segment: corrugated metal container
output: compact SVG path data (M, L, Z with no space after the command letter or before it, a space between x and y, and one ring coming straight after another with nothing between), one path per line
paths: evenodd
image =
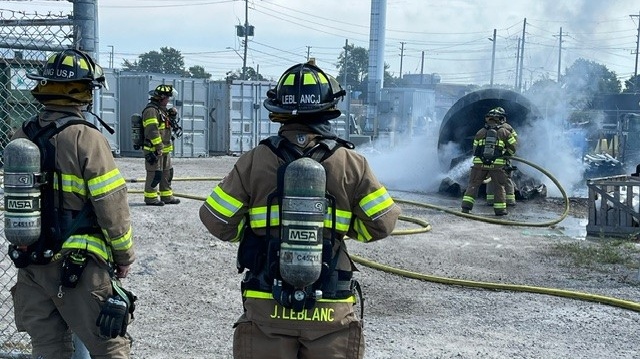
M211 139L209 143L210 153L215 154L241 154L255 147L261 139L277 134L280 124L271 122L268 117L268 112L262 105L268 89L275 87L275 82L255 81L234 81L230 83L220 81L210 83L212 106L209 112L211 119Z
M92 121L101 131L108 141L114 154L119 155L121 151L120 124L121 124L119 110L119 90L118 81L113 69L105 69L105 75L109 89L102 88L99 93L99 97L94 102L94 106L100 110L95 113L100 116L101 120L115 131L112 135L100 122L95 119Z
M141 114L149 99L149 92L160 84L172 84L179 94L171 100L169 107L181 104L177 107L180 124L183 129L183 135L179 138L175 138L173 157L206 157L209 153L208 145L209 139L209 111L211 107L209 103L209 80L176 77L158 74L140 74L122 73L116 76L117 88L117 94L119 101L119 133L121 154L128 156L142 156L142 151L133 149L131 134L131 115L135 113Z

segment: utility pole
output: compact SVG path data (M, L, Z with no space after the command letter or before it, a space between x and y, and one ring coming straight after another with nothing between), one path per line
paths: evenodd
M638 92L638 59L640 40L640 11L638 15L630 15L630 17L638 17L638 24L637 37L635 54L635 58L634 79L634 91Z
M517 92L518 87L518 83L519 71L521 71L520 67L519 69L520 64L520 60L519 62L520 57L520 53L521 39L519 38L516 40L518 41L517 44L516 62L515 81L514 88Z
M496 29L494 29L493 32L493 37L488 39L493 42L492 47L492 58L491 69L490 86L493 87L494 81L494 74L495 62L496 42Z
M245 14L244 35L244 54L243 59L242 76L242 80L246 80L246 70L247 70L246 66L247 58L248 36L249 31L248 14L248 0L245 0Z
M425 51L422 51L421 56L421 62L420 79L420 83L422 86L423 82L424 66L424 61Z
M344 56L344 60L343 69L344 73L343 78L343 84L342 84L344 88L347 88L347 80L348 60L348 39L345 39Z
M405 42L400 42L401 44L401 51L400 58L401 56L400 63L399 78L401 81L402 77L403 59L404 55L404 46Z
M559 38L559 53L558 57L557 76L557 80L558 84L560 82L561 72L561 63L562 45L562 41L563 31L562 27L560 27Z
M112 45L108 45L109 49L110 47L111 49L109 56L109 68L113 68L114 62L114 46Z
M523 25L522 38L520 49L521 54L520 59L520 68L518 86L518 92L522 92L522 84L523 64L524 53L525 43L526 23L526 19L525 17Z

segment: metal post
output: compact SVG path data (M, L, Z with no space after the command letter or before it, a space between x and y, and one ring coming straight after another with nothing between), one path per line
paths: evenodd
M492 40L491 38L488 40L492 41L492 58L491 69L490 86L493 87L494 79L495 58L496 46L496 29L494 29L493 32L493 36Z
M245 0L245 15L244 36L244 54L243 59L242 76L242 80L246 80L246 66L247 58L248 36L248 29L249 25L248 20L248 0Z

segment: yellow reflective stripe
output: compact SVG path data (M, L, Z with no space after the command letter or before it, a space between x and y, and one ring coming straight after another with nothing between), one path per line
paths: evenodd
M213 209L219 213L227 217L233 216L243 205L243 203L224 192L220 187L221 186L216 186L212 192L206 200L206 203Z
M160 196L165 197L169 197L173 195L173 194L172 190L165 190L163 191L159 191L160 195Z
M245 224L245 218L243 217L239 224L238 223L236 234L230 241L232 243L236 243L240 241L242 237Z
M158 118L153 117L151 118L145 119L143 122L143 127L148 127L146 126L151 125L153 124L158 125L159 123L157 119Z
M357 238L354 238L357 240L362 242L366 242L370 241L373 237L372 236L368 231L362 220L358 218L357 217L354 221L354 229L357 234Z
M165 153L169 153L173 151L173 146L171 143L170 145L163 147L162 152L162 153L167 154Z
M473 204L475 203L475 198L471 196L466 195L464 196L463 197L463 202L467 202Z
M267 212L267 206L263 206L259 207L254 207L249 209L250 227L253 228L266 228ZM352 213L349 211L337 210L336 215L336 230L344 233L348 231L351 221ZM270 226L277 226L280 224L279 209L278 205L271 205ZM333 209L330 207L325 214L323 225L326 228L332 228L332 213Z
M96 254L108 262L110 259L110 252L103 239L95 236L84 234L86 235L72 235L63 243L62 248L69 249L85 249L92 253Z
M62 182L62 191L70 193L76 193L86 198L86 186L85 181L81 178L74 175L68 174L61 174ZM57 190L61 190L58 187L59 180L58 179L58 173L54 173L53 188Z
M284 80L282 84L283 86L287 86L294 85L295 79L295 74L289 74Z
M247 298L262 299L269 299L274 300L272 293L265 292L254 290L245 290L243 293L243 297ZM318 300L318 302L324 302L347 303L355 303L357 298L353 295L343 299L329 299L323 298Z
M150 198L152 199L157 198L158 194L158 192L157 191L153 191L149 192L145 191L144 193L144 197L146 198Z
M88 186L90 193L92 197L97 197L101 195L107 194L125 186L126 184L125 180L117 168L110 171L103 175L98 176L88 181Z
M62 59L61 64L71 67L73 67L74 63L74 57L69 55L67 55Z
M250 227L253 228L265 228L267 224L267 206L263 206L259 207L254 207L249 209ZM276 205L271 206L270 223L271 226L277 226L280 224L279 211L279 207L280 206Z
M324 84L329 83L329 82L326 76L323 76L325 75L319 72L317 73L320 83Z
M346 233L349 229L351 221L352 216L353 216L352 212L343 210L336 210L336 229L337 231ZM324 225L325 228L332 228L332 214L333 208L329 206L327 213L325 214Z
M385 187L381 187L381 188L366 196L358 203L367 216L372 217L376 214L387 209L393 205L394 203L391 197L388 193Z
M159 144L162 143L162 140L160 136L158 136L150 140L150 141L154 146Z
M303 77L302 82L303 85L309 85L316 84L317 82L315 78L316 77L312 75L314 74L308 73L303 73Z
M83 58L79 58L78 65L81 68L85 70L89 70L89 67L87 61Z
M162 130L166 129L166 125L165 125L164 121L162 122L158 125L158 129L161 130Z
M132 229L130 225L128 230L122 236L115 238L110 239L110 243L112 248L117 251L123 251L128 249L132 247L133 243ZM103 232L104 234L104 229ZM106 232L105 235L106 237Z

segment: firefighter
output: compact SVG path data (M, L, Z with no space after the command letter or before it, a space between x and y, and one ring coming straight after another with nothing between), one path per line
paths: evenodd
M493 205L495 216L507 215L505 188L508 178L504 169L507 162L507 156L511 156L515 154L517 138L511 132L501 125L500 120L500 114L496 111L491 110L485 116L485 125L476 134L473 141L473 165L470 172L469 183L467 188L464 194L461 206L464 213L469 213L473 208L478 193L479 187L487 177L491 177L491 182L495 182L496 188L495 197Z
M515 184L512 177L515 167L511 165L510 161L508 159L504 167L508 179L505 187L507 206L516 206L515 188ZM506 112L502 107L497 107L489 111L500 118L500 125L510 131L517 140L517 133L511 125L507 123ZM494 202L495 192L495 183L488 181L486 188L486 200L487 204L492 206Z
M29 73L26 77L38 81L31 92L34 98L44 106L38 115L24 123L13 137L13 142L24 146L19 153L41 164L42 178L38 208L41 212L41 231L27 244L9 246L9 254L18 270L17 281L12 290L16 326L19 331L25 331L30 335L33 358L69 358L73 355L72 332L87 346L92 358L129 358L131 341L125 327L132 318L134 295L122 288L119 279L126 277L135 258L126 183L115 163L108 141L93 124L85 120L84 112L91 110L94 90L106 86L106 81L101 67L86 53L72 48L51 55L40 73ZM42 155L36 159L28 154L30 146ZM13 162L13 153L5 151L5 163ZM5 178L11 178L13 174L5 172ZM117 331L117 335L105 335L111 331ZM12 228L5 227L5 235Z
M177 116L176 108L166 109L171 98L177 96L177 92L172 85L162 84L149 92L150 97L149 102L142 113L144 138L143 150L144 154L146 175L144 193L144 201L146 205L161 206L168 204L179 204L180 200L173 195L171 184L174 172L171 161L171 154L173 147L171 120ZM158 185L159 193L160 198L158 198Z
M364 157L353 150L353 144L338 138L331 128L330 120L340 116L337 104L345 92L334 78L326 74L312 62L292 66L282 74L275 89L268 90L264 105L271 121L282 124L277 135L261 141L259 145L240 157L232 170L213 190L199 210L200 219L210 233L220 240L239 243L237 263L239 272L246 270L241 284L244 312L236 322L233 345L234 358L364 358L364 343L361 320L354 310L357 284L353 277L355 267L348 254L345 240L346 236L362 242L372 242L387 237L395 227L400 211L385 188L376 178ZM311 271L316 271L311 284L296 286L293 281L307 276ZM326 194L331 201L303 197L307 193ZM300 241L293 251L289 241L297 235Z

